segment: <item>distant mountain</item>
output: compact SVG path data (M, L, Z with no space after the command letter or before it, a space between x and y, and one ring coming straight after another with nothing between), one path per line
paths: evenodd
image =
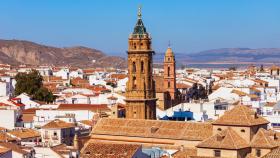
M208 50L196 53L189 54L177 53L175 52L176 59L178 63L183 64L191 64L195 63L200 64L236 64L240 63L247 64L272 64L276 63L276 64L280 62L280 48L263 48L259 49L241 48L220 48L222 49L218 49ZM163 60L164 53L158 53L155 58L155 61L159 63Z
M110 67L123 68L127 66L125 58L114 56L108 56L102 52L98 50L81 46L65 48L60 48L42 45L35 43L27 41L13 40L0 40L0 63L4 63L14 65L24 64L35 65L44 65L42 64L51 65L61 66L68 65L82 67Z

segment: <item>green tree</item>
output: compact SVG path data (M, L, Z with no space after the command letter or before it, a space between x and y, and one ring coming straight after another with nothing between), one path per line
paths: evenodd
M36 100L48 102L52 102L55 98L53 94L47 89L43 87L43 78L38 71L34 70L33 70L29 73L18 73L15 77L16 81L15 90L15 95L19 95L22 93L26 93L32 96L32 98Z

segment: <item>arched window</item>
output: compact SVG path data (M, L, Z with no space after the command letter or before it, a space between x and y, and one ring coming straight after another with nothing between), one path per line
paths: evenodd
M144 70L144 61L141 61L141 71L143 74Z
M132 65L133 65L133 70L132 70L135 74L136 70L136 63L134 61Z
M170 68L169 66L167 72L168 70L167 74L168 72L168 78L170 75Z
M136 77L133 77L133 88L134 90L137 86L136 81Z

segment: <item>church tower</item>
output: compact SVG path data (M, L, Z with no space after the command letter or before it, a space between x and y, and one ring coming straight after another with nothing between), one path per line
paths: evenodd
M175 57L173 52L171 48L172 47L168 47L165 54L164 61L164 88L168 93L169 91L170 96L170 100L173 102L169 104L173 104L175 103L177 99L176 94L176 66Z
M128 81L126 87L126 107L125 105L126 113L126 118L141 119L156 119L156 107L155 88L155 84L152 73L153 69L152 65L153 61L153 56L154 52L151 46L151 38L144 25L142 20L141 9L139 7L137 23L136 22L133 33L129 36L128 43L128 52L127 50L128 58Z

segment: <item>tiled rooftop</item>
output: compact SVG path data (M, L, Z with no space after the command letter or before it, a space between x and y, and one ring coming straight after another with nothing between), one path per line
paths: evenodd
M41 127L44 129L59 129L68 128L75 127L74 124L70 123L68 123L64 121L57 119L56 119L52 121Z
M35 130L31 129L18 129L20 130L15 130L7 132L11 135L13 135L17 137L18 138L23 139L36 137L40 137L40 133Z
M257 115L253 110L248 107L244 105L237 105L232 109L226 112L225 113L225 114L215 121L214 120L213 125L227 125L246 126L251 126L264 124L268 124L269 122L265 119L262 117Z
M140 145L132 144L113 144L105 143L89 142L81 151L81 158L131 158L135 153L141 146Z
M126 119L121 119L103 118L98 121L93 130L91 134L105 134L109 135L128 136L140 137L155 138L179 139L188 140L204 140L212 135L212 125L209 123L198 123L188 122L170 121L148 120Z
M280 139L279 141L280 135L280 133L273 131L268 131L262 128L258 130L258 132L254 136L251 142L251 147L256 148L264 148L269 149L274 148L280 145Z
M202 148L206 148L225 149L239 149L248 148L249 146L249 144L233 130L230 127L213 136L203 141L199 144L198 143L197 147Z

